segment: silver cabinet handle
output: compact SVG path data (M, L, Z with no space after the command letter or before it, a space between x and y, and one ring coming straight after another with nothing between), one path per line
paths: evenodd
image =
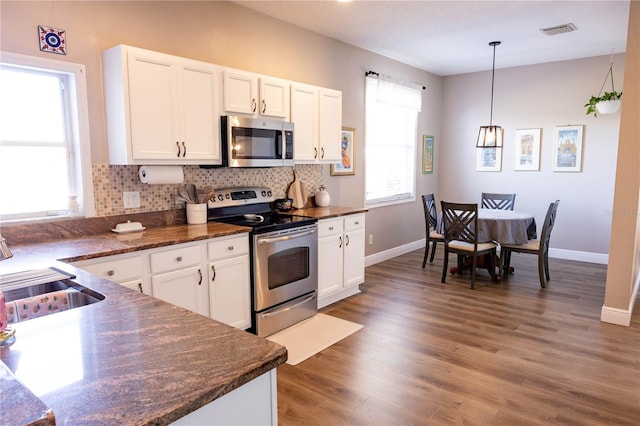
M314 147L314 159L317 159L318 155L318 151L316 147Z
M339 247L342 248L342 242L343 244L342 236L340 236L339 239Z
M212 265L211 267L213 276L212 277L212 282L215 281L216 275L215 265Z
M179 141L176 141L177 149L177 157L180 157L181 151Z
M348 234L346 234L345 237L346 243L345 241L345 246L348 246L350 241Z
M264 114L266 111L266 101L264 100L262 100L262 113Z
M143 290L142 283L138 283L138 286L140 293L143 293Z
M184 158L186 155L186 146L184 141L182 141L183 152L182 157Z
M257 99L253 98L251 103L252 107L252 112L256 112L257 105L256 100Z
M108 272L107 270L107 275L109 276L113 276L115 275L115 271L113 270L109 270Z
M321 158L323 159L325 154L324 149L323 147L321 148L322 154Z
M230 251L233 251L234 250L234 246L228 246L228 248L226 248Z
M176 261L181 262L183 260L182 256L178 256L176 259Z
M201 269L198 269L199 276L199 280L198 285L201 285L202 283L203 277Z

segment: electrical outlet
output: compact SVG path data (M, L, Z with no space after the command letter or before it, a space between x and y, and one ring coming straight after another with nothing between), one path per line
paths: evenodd
M373 244L373 234L370 234L368 238L368 244L371 245Z
M140 200L140 192L138 191L133 191L131 192L123 192L123 200L124 208L126 209L135 208L139 208L141 207Z

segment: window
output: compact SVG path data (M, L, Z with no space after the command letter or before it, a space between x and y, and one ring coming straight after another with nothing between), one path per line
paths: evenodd
M0 67L0 157L0 200L0 219L7 220L38 218L75 214L94 215L94 209L92 185L85 74L84 66L69 63L2 52ZM79 208L72 209L73 200L77 201Z
M366 114L365 137L366 152L365 171L366 201L368 207L375 207L406 202L415 201L417 120L421 105L421 90L377 78L366 77Z

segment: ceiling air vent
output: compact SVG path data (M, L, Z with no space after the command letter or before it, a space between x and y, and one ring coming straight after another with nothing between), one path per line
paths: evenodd
M564 33L571 32L577 30L577 28L574 24L570 23L569 23L567 24L566 24L540 29L540 31L549 36Z

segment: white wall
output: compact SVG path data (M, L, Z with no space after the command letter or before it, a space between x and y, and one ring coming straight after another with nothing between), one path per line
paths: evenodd
M495 76L494 109L493 122L506 129L501 172L475 172L475 143L479 126L488 124L490 111L491 71L446 77L443 84L442 139L436 161L441 165L437 198L451 201L479 202L481 192L513 192L517 194L515 209L535 214L539 232L548 206L555 198L560 200L557 221L552 235L551 248L571 251L559 256L572 258L573 254L603 254L605 259L609 248L610 231L620 114L592 116L586 116L584 105L592 94L598 93L609 67L609 56L497 70ZM552 162L555 126L584 125L584 141L581 173L553 172ZM540 171L514 171L514 152L515 130L524 128L542 128ZM624 54L614 55L614 81L619 92L623 87ZM499 64L499 49L496 60Z

